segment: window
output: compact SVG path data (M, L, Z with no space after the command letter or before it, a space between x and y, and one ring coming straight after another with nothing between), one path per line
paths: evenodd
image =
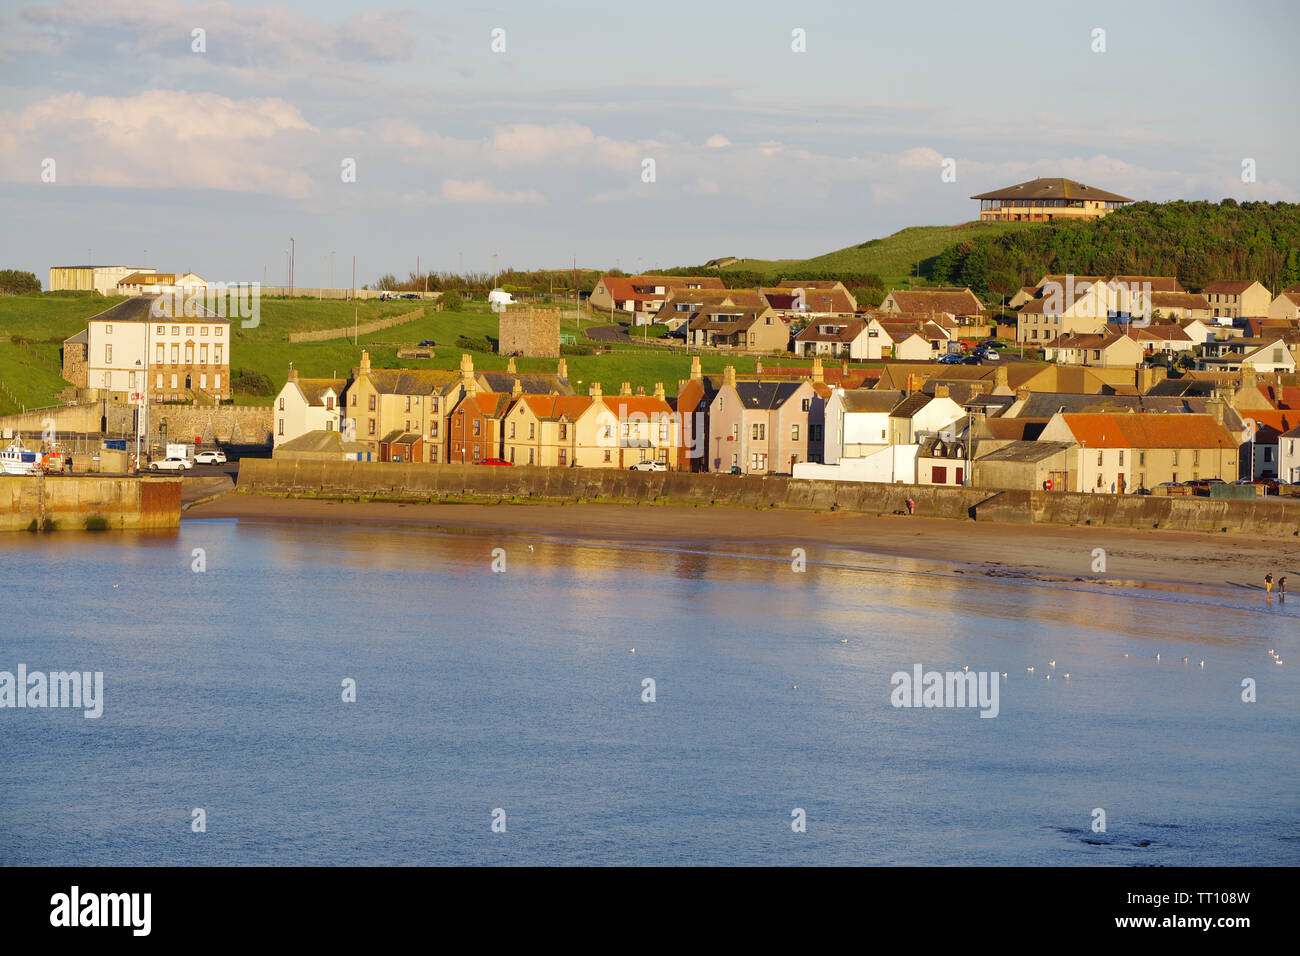
M165 326L156 326L156 334L161 335L165 334Z
M161 389L163 386L163 377L162 373L158 373L156 377L156 388Z
M1103 479L1101 474L1098 474L1096 480L1096 488L1103 488Z
M223 333L223 330L221 326L216 326L213 331L215 337L221 337Z
M178 377L175 373L170 376L170 388L174 390L178 387Z
M1174 449L1171 453L1171 463L1174 467L1178 467L1178 451Z
M171 335L180 335L180 326L171 326Z
M435 395L431 400L431 408L433 413L437 413L439 409L439 398Z
M105 327L105 334L112 335L112 325L108 323Z
M355 392L351 397L351 405L355 407L357 404L357 395Z
M200 364L204 365L208 364L208 345L205 343L200 346Z
M509 450L509 459L512 465L515 463L516 448L512 445Z
M1097 454L1097 466L1100 467L1103 465L1103 451L1099 450Z
M1200 462L1200 450L1193 450L1193 466L1199 466ZM1271 448L1266 448L1265 453L1266 457L1265 460L1271 460L1267 457L1271 452Z
M179 364L179 345L173 343L170 350L171 360L171 365Z
M1118 453L1118 465L1123 468L1124 465L1124 452L1121 448Z
M800 441L800 428L798 424L792 424L791 429L791 441L796 442Z
M107 372L103 372L103 387L107 389L111 387L111 373Z
M376 423L374 418L370 418L368 421L368 433L373 436L376 431Z
M937 484L946 484L947 476L947 466L932 466L932 483Z
M136 386L136 372L131 372L129 376L129 389L134 390Z
M479 461L481 456L480 449L479 445L475 444L473 448L473 459L475 462Z
M430 446L430 461L434 463L438 463L438 450L437 446Z
M326 421L326 426L325 431L333 431L333 423L330 419Z
M604 452L604 456L603 458L604 462L608 463L612 462L611 451L607 449Z
M509 422L509 438L514 439L516 432L516 422Z
M219 345L214 347L214 363L218 365L223 364L222 353L222 346Z
M194 348L193 343L186 343L185 350L185 364L189 365L193 364Z
M481 420L476 418L473 423L473 435L476 437L480 436L481 432Z
M207 373L200 374L200 389L207 390Z
M529 433L528 438L531 440L535 438L535 427L536 423L530 421L529 426ZM530 465L532 462L532 457L530 451Z
M214 389L221 389L221 376L219 373L214 375Z
M209 328L206 326L202 326L204 327L200 327L200 336L205 338L208 334Z
M405 396L405 411L411 411L411 396Z
M376 396L372 394L368 398L368 407L370 411L376 411Z
M163 364L165 361L165 346L159 343L156 347L156 355L155 360L156 364Z
M528 463L530 466L534 464L534 449L530 448L529 453Z
M1139 451L1139 457L1138 464L1145 467L1146 461L1145 451Z
M285 408L285 400L282 396L279 400L279 410L284 412Z
M186 327L185 335L192 336L194 333L194 327Z
M660 444L669 441L669 425L665 420L659 424L659 438Z
M809 440L813 442L821 441L822 439L824 426L819 424L810 425Z
M430 428L430 434L432 438L437 438L439 434L439 424L436 420L431 423Z
M278 435L283 437L284 433L284 419L280 418L278 421Z
M105 363L112 363L112 345L105 345Z
M567 424L561 423L559 426L559 439L562 441L567 440Z
M810 400L806 398L802 400L802 412L808 412L810 408Z

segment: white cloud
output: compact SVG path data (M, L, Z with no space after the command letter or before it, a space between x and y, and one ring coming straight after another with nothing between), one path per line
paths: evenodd
M445 179L442 184L440 197L443 202L462 204L532 204L545 202L544 198L534 190L510 191L499 189L485 180L479 179L468 181L453 179Z
M708 148L724 148L731 145L730 139L720 134L713 134L706 139L705 146Z
M41 159L48 156L56 160L59 183L120 188L208 189L269 193L297 198L310 194L314 183L294 158L308 153L293 149L295 141L318 134L295 107L279 99L234 100L213 94L154 89L132 97L90 97L76 92L43 99L20 110L0 112L0 167L10 171L13 179L35 178Z

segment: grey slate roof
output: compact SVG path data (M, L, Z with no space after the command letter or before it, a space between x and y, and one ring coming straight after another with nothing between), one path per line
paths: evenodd
M756 382L738 381L735 387L743 406L748 409L762 408L767 409L778 408L791 398L803 383L795 382Z
M983 462L1000 461L1030 463L1040 461L1071 447L1070 443L1055 441L1021 441L1012 442L985 455L980 456L978 460Z

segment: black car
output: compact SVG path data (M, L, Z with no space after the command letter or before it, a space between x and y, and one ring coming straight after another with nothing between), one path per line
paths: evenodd
M420 342L418 347L426 347L431 348L436 346L436 342L433 340L424 340Z

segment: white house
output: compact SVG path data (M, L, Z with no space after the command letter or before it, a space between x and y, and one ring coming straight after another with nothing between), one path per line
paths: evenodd
M889 419L891 411L904 399L904 393L897 390L836 388L825 405L825 446L823 461L827 464L838 464L843 459L863 458L889 445Z
M275 448L311 432L322 431L342 431L342 411L347 383L346 379L320 379L300 378L296 369L290 368L288 379L275 400L273 438Z
M889 413L890 444L914 444L919 441L922 435L935 435L966 414L964 408L949 397L949 386L936 386L934 397L919 391L909 395Z
M1280 436L1278 450L1278 475L1291 483L1300 483L1300 425L1286 432Z

